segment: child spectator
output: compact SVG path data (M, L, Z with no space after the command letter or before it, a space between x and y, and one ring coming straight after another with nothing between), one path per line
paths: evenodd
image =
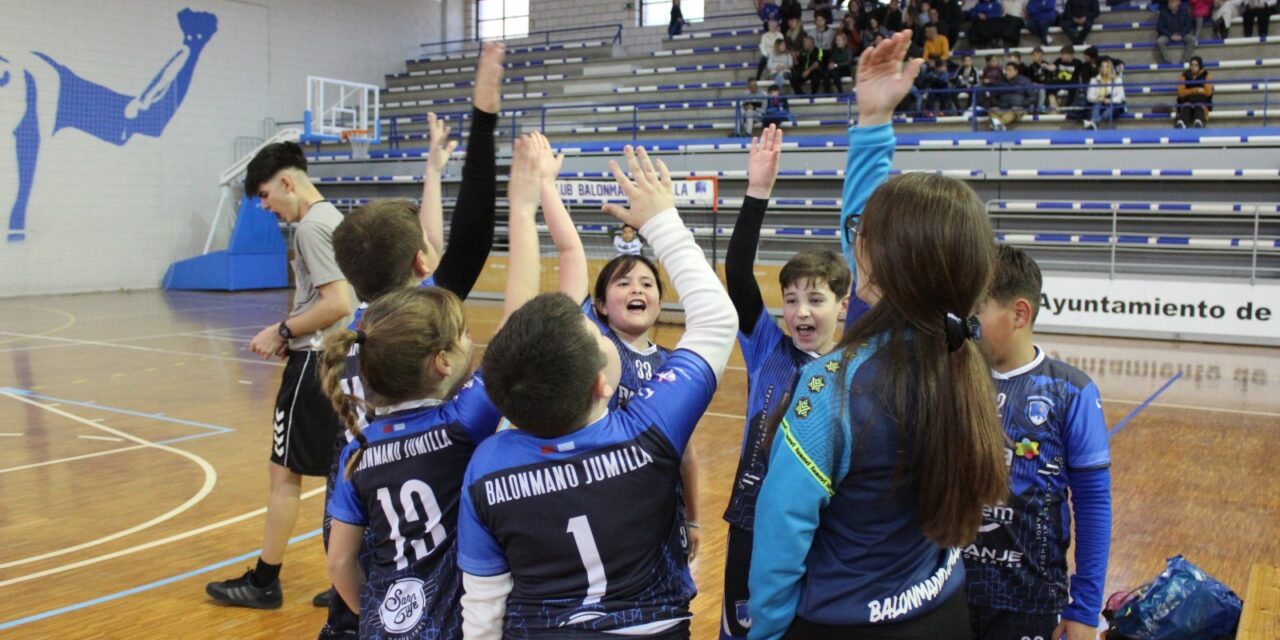
M1084 125L1086 129L1098 130L1098 123L1102 124L1107 128L1114 128L1114 117L1118 111L1122 112L1125 101L1125 95L1122 82L1116 74L1113 62L1109 59L1103 59L1099 68L1099 74L1090 81L1087 96L1092 112L1090 119L1085 121ZM1174 3L1178 0L1169 0Z
M795 119L790 112L788 99L781 97L779 85L775 85L768 88L768 98L761 121L764 128L774 125L780 128L784 122L795 123Z
M768 65L774 87L780 87L788 84L792 63L792 57L790 53L786 41L781 39L775 42L774 51L769 60Z
M814 15L815 21L815 29L812 35L816 45L819 49L826 50L830 49L832 43L836 32L828 27L828 21L823 14L818 13Z
M976 88L980 83L980 78L977 70L973 65L973 57L970 53L963 56L961 65L950 81L953 88L963 90L956 94L955 99L958 106L967 109L972 108L976 100Z
M1194 54L1197 43L1196 35L1192 32L1194 24L1189 7L1178 0L1168 0L1160 11L1156 29L1158 35L1155 45L1155 58L1158 63L1165 64L1169 63L1168 54L1169 44L1182 45L1183 49L1181 63L1186 64Z
M759 80L762 76L768 64L769 57L773 52L777 42L783 39L783 35L780 31L780 24L775 20L771 20L766 23L766 32L762 34L759 46L759 50L761 55L757 68L756 79Z
M613 242L617 255L641 255L644 245L644 243L634 227L624 223L614 236Z
M1026 67L1025 73L1037 89L1037 97L1036 104L1037 112L1043 111L1046 107L1046 87L1054 78L1054 65L1043 59L1043 51L1039 46L1032 50L1032 57L1030 62Z
M759 89L758 82L754 79L749 79L746 93L739 99L740 113L734 135L750 137L755 125L759 123L764 106L765 96Z
M951 108L952 100L952 94L950 90L950 76L947 65L946 60L942 58L929 58L922 70L922 87L925 91L924 108L926 117L943 116Z
M1061 48L1059 57L1053 64L1053 75L1049 82L1049 88L1047 98L1049 108L1053 113L1073 105L1081 83L1080 76L1080 64L1074 57L1074 49L1069 43Z
M1212 106L1213 87L1210 75L1203 65L1202 59L1198 56L1193 56L1186 71L1181 75L1182 81L1178 89L1177 124L1179 128L1195 127L1200 129L1207 123L1209 111Z
M1004 80L1003 71L1003 66L997 55L992 54L988 54L985 59L986 63L983 70L981 79L984 90L981 94L979 101L982 106L990 107L993 101L993 95L991 89L1001 84Z

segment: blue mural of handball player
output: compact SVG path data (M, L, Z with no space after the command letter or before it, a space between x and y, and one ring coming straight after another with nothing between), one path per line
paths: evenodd
M213 14L187 9L178 12L178 21L183 33L182 47L173 55L145 89L137 96L125 95L87 80L45 54L37 52L12 60L0 54L0 155L4 153L11 132L17 161L15 173L0 177L0 207L11 206L8 228L8 240L17 241L24 238L26 211L34 180L40 144L43 138L68 128L76 129L121 147L135 134L158 137L176 112L186 95L197 62L204 47L217 30L217 18Z

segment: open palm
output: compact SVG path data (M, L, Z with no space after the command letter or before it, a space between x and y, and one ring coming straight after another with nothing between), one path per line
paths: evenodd
M779 172L779 163L784 133L773 124L763 130L759 138L752 141L748 166L748 184L747 195L755 198L768 200L770 196Z
M908 30L898 33L879 45L865 50L859 60L856 83L856 96L859 109L859 126L870 126L890 122L894 109L910 91L923 63L922 59L917 58L903 63L911 41L912 31Z

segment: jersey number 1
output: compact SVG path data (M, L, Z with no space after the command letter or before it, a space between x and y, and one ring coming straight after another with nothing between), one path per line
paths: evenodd
M425 531L431 538L431 549L427 548L425 540L419 538L412 540L410 544L418 560L425 557L446 539L446 533L442 523L442 513L431 487L420 480L414 479L406 482L400 487L399 498L406 523L422 520L414 501L415 496L422 503L426 518ZM396 554L395 560L398 571L408 568L408 560L406 556L406 541L400 529L400 516L393 503L387 487L378 488L376 495L389 525L391 539L395 542Z
M588 586L583 605L599 604L607 592L607 579L602 560L586 515L569 518L567 532L572 534L587 574Z

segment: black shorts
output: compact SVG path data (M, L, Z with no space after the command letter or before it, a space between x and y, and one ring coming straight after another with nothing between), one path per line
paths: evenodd
M961 589L934 609L916 618L902 622L860 626L832 626L813 623L797 617L785 635L783 640L926 640L963 638L962 630L970 627L965 590Z
M1059 623L1060 616L1056 614L1033 614L998 610L975 606L969 606L970 617L974 640L1048 640Z
M333 462L335 437L344 427L322 390L318 367L319 351L289 351L273 415L273 428L270 461L301 475L312 476L327 476Z
M753 533L731 524L728 528L726 543L726 553L722 607L722 619L719 638L725 640L746 638L750 627L750 619L748 611L749 595L748 579L750 570L753 540Z

